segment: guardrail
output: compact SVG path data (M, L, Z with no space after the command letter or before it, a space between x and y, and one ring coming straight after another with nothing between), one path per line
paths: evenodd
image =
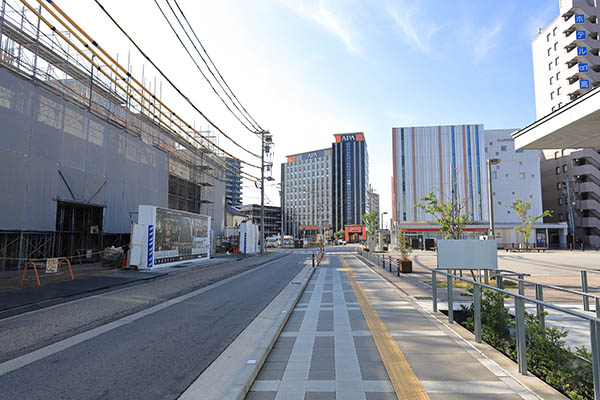
M510 279L519 282L519 292L515 293L504 289L470 279L442 270L420 265L431 272L433 311L438 312L438 297L437 284L438 274L445 276L447 283L448 312L447 317L449 324L454 324L453 280L459 280L471 284L473 288L473 299L475 342L482 343L481 301L482 297L482 289L487 289L497 292L514 299L515 308L516 330L517 360L519 373L527 376L527 351L525 317L525 303L531 303L536 305L538 316L543 316L544 309L549 309L588 321L590 334L590 342L591 346L594 393L594 400L600 400L600 318L598 314L599 306L598 296L587 293L529 281L522 279L526 274L515 273L508 271L498 271L497 277L502 285L502 279ZM544 287L580 295L589 300L590 296L596 300L596 316L589 315L562 307L543 301L543 291ZM385 257L360 251L357 252L377 265L385 264ZM524 295L524 283L532 283L536 285L536 299ZM587 280L587 272L600 272L592 270L582 270L582 279L585 274ZM516 275L521 277L511 279L510 275Z

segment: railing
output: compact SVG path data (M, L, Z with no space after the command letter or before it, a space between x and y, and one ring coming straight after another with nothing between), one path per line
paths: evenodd
M425 269L431 271L432 276L431 280L433 304L433 311L438 312L438 299L437 282L438 274L445 276L447 281L448 323L454 324L454 314L453 283L455 279L471 284L473 288L473 301L475 341L482 344L482 330L481 309L482 289L488 289L514 299L515 309L517 356L518 370L522 375L527 375L527 351L525 317L525 303L532 303L536 305L538 316L543 317L545 308L588 321L590 333L590 342L591 348L594 391L594 400L600 400L600 318L597 313L600 308L599 296L587 293L587 272L600 273L600 271L590 270L582 270L582 291L578 291L545 284L528 281L522 278L528 274L512 273L508 271L497 271L497 284L503 286L502 279L517 280L520 290L516 293L484 283L473 280L448 272L421 265ZM589 315L562 307L543 301L543 287L583 296L585 309L585 299L594 298L596 302L596 316ZM381 264L385 267L385 256L362 252L359 248L358 253L370 260L377 266ZM531 283L535 285L536 293L536 299L524 295L524 283ZM517 274L517 279L509 276ZM586 311L590 309L588 303Z

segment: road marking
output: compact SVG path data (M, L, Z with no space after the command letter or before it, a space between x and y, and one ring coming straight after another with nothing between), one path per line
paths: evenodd
M429 399L429 397L406 359L368 298L366 294L352 273L344 257L339 256L341 260L351 286L362 311L364 317L385 367L395 392L398 399L405 399L424 400Z
M171 299L130 315L81 333L10 360L0 364L0 376L1 376L71 347L110 331L162 310L173 305L180 303L188 299L220 286L254 271L257 271L275 262L282 260L286 256L273 260L260 266L230 277L205 287L175 298Z

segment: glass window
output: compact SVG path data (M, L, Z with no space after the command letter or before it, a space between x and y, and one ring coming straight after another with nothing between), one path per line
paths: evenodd
M551 41L550 40L551 35L549 32L547 35L547 42Z
M553 49L554 47L554 51L558 51L557 50L558 43L557 42L555 43Z
M547 53L549 57L551 53L551 48L548 48Z
M563 172L567 172L568 170L567 164L564 164L562 170L563 168Z
M563 199L562 198L558 198L558 204L559 206L563 204Z
M503 152L507 151L507 147L506 145L502 145L501 147L501 151L503 151Z
M549 65L549 70L552 70L552 62L551 62L547 65Z
M552 86L554 78L552 75L549 79L550 86L551 84Z
M560 190L561 188L561 182L557 182L556 187L557 185L557 190Z
M558 57L556 58L555 59L554 63L557 67L559 59L559 58Z
M555 169L557 175L559 175L561 171L560 172L560 167L556 167L556 171Z

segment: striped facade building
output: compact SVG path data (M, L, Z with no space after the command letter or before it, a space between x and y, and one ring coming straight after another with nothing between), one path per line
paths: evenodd
M407 127L392 128L393 160L392 197L393 204L392 215L394 222L401 224L405 222L433 222L434 218L416 206L421 198L433 191L438 197L449 201L453 196L465 201L465 210L470 219L475 222L488 221L487 180L485 158L485 142L483 125L453 125L451 126Z

